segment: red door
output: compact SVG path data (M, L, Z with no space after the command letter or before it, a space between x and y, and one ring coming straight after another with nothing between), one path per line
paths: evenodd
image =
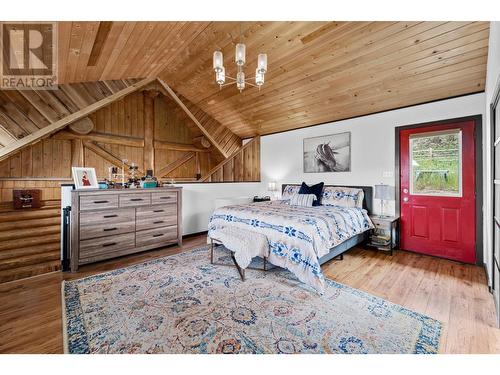
M461 122L415 128L400 131L400 182L401 232L400 245L402 249L455 260L468 263L476 263L475 248L476 237L475 232L475 162L474 121Z

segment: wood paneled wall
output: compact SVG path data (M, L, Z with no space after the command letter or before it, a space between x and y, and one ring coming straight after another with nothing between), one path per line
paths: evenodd
M169 171L161 178L179 181L195 181L197 177L205 175L220 162L220 155L212 149L203 149L193 145L193 139L202 135L190 122L191 120L181 112L174 110L171 101L160 93L156 93L152 99L152 113L146 113L145 103L148 99L148 91L137 91L95 112L89 116L94 125L93 131L87 135L77 135L66 130L56 133L51 137L24 148L12 156L0 162L0 206L8 206L12 200L12 189L33 188L42 189L42 200L56 200L60 198L59 187L61 183L71 182L71 166L87 166L95 168L99 179L108 177L108 168L112 165L121 166L120 160L127 159L129 164L134 161L139 167L141 172L145 172L145 135L148 125L153 133L152 146L155 173L162 171Z
M141 175L151 165L156 176L163 180L190 181L254 181L261 177L257 161L258 155L258 142L253 141L241 148L241 140L219 124L210 123L216 135L223 136L226 149L241 149L227 162L221 162L221 153L198 139L203 136L201 131L183 111L175 110L171 101L160 92L150 88L134 92L90 114L89 118L94 127L90 133L82 135L65 129L20 150L0 163L0 283L53 271L60 269L60 183L72 183L71 166L86 166L95 168L99 179L107 177L110 165L121 166L121 160L126 159L128 164L137 163ZM12 210L13 189L34 188L42 190L43 209L22 210Z
M230 157L219 164L208 172L199 182L241 182L260 181L260 137L256 136L238 151Z
M17 153L13 156L0 162L0 177L9 178L71 178L71 141L67 140L49 139L45 139L33 145L28 146Z
M61 197L60 187L61 183L72 183L71 179L63 180L52 180L48 179L32 180L19 180L15 179L11 180L0 180L0 212L4 209L10 209L12 206L13 189L40 189L42 193L41 199L44 201L56 201L58 204Z

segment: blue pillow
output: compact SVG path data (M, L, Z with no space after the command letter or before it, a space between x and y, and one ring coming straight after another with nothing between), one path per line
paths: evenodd
M320 206L321 204L321 197L324 185L324 182L319 183L311 186L309 186L304 182L302 182L302 184L299 190L298 194L313 194L315 195L317 199L313 202L313 206Z

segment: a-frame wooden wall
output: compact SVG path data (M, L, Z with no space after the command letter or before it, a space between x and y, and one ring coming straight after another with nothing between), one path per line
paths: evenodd
M71 166L86 166L95 168L100 179L107 177L109 166L120 166L125 158L129 166L133 161L142 172L152 168L156 176L164 180L174 179L179 182L232 182L260 180L259 144L257 139L242 147L240 138L184 98L180 97L164 82L153 80L133 80L113 82L63 85L57 92L0 92L0 166L0 283L60 269L60 183L72 183ZM13 189L33 188L42 190L43 208L35 210L21 211L12 209ZM83 134L79 121L83 123Z

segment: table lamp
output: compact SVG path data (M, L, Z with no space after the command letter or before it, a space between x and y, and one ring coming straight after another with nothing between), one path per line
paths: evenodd
M268 190L275 199L277 198L277 193L278 189L277 187L277 183L273 181L272 181L268 183Z
M395 200L395 187L393 186L388 185L384 184L378 184L380 185L375 185L375 199L379 199L381 202L381 206L380 217L386 217L388 216L384 214L384 211L385 201Z

